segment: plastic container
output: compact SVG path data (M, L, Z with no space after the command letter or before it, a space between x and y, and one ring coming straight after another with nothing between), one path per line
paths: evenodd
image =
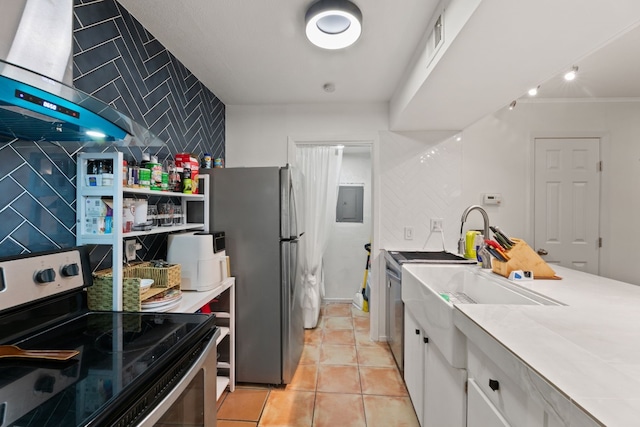
M146 168L150 169L151 173L150 178L150 190L161 190L162 180L162 165L159 163L154 163L150 162L146 164Z
M122 185L126 187L128 184L128 162L125 160L123 160L122 169Z
M86 186L92 187L101 186L102 186L102 175L93 174L90 174L86 175Z
M205 153L203 158L203 162L202 167L207 169L212 167L212 157L210 153Z
M187 168L183 168L182 178L181 182L182 186L182 193L188 194L192 194L193 189L192 186L192 180L191 169Z
M112 186L114 181L114 175L110 173L104 173L100 176L102 176L102 186Z
M151 185L151 170L146 168L140 168L138 172L139 180L139 184L141 188L144 188L149 189Z
M169 173L167 172L162 172L161 181L161 190L164 191L168 191L169 189Z
M162 203L158 205L158 213L159 225L164 227L173 226L174 207L174 203Z

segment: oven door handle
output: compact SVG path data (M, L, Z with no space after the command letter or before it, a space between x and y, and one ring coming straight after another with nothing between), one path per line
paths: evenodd
M206 376L213 375L213 381L205 380L205 401L216 400L216 380L217 370L216 341L221 331L217 330L214 336L210 339L202 353L191 367L180 380L167 396L155 406L147 416L145 416L137 426L140 427L151 427L155 425L187 388L200 370L204 368ZM215 425L209 418L207 411L207 406L211 407L215 409L217 405L205 405L205 426ZM210 357L213 357L213 366L206 366ZM213 418L215 421L216 413L214 410ZM212 373L207 373L208 368L212 370Z

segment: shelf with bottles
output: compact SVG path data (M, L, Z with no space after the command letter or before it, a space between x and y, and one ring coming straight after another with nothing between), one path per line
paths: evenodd
M205 213L208 208L208 199L205 194L193 194L156 190L149 188L138 188L129 186L128 175L124 167L123 153L115 151L102 153L78 153L76 167L76 244L111 245L112 251L113 284L120 284L112 288L112 310L123 310L123 277L124 239L156 234L165 234L177 231L196 230L208 231L208 216L203 215L204 222L186 223L189 201L201 201ZM148 201L157 197L176 201L174 206L180 208L180 224L174 224L171 217L171 226L150 226L145 218L144 227L150 229L133 230L133 224L129 227L124 219L125 196ZM208 175L203 178L205 188L208 188Z
M122 153L80 153L78 157L77 192L77 235L84 240L77 244L108 244L114 239L126 238L179 231L208 229L206 222L186 223L189 201L203 201L207 207L205 194L191 194L125 186L125 170L113 170L112 164L120 162L122 158ZM148 221L146 215L134 218L133 212L136 208L127 204L145 200L146 208L159 206L171 206L166 212L152 214L152 220ZM93 174L88 174L97 162L101 166L96 172L107 170L114 178L96 180L87 179ZM207 180L208 176L200 176L200 180ZM161 221L154 222L155 218L161 218ZM109 181L109 185L103 184Z

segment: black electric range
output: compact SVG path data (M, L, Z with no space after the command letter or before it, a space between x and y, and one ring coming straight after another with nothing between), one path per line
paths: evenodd
M23 349L52 350L77 350L80 354L67 361L32 360L15 358L0 358L0 426L119 426L136 425L169 391L218 333L213 316L201 314L111 312L89 311L86 306L83 288L91 284L88 258L83 248L74 248L69 250L0 260L0 345L16 345Z

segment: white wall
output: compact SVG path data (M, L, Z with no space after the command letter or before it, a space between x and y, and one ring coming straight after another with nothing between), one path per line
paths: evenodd
M226 163L228 167L282 165L288 161L289 140L337 141L362 140L370 139L373 143L372 221L373 237L372 245L371 334L373 339L385 339L386 291L383 280L384 264L380 255L383 248L421 248L426 240L430 217L444 218L447 249L455 249L461 211L460 202L460 185L461 144L453 139L438 143L453 134L449 132L410 133L401 134L388 131L388 109L386 104L368 105L304 105L226 106ZM411 241L404 241L402 232L405 225L414 226L415 238ZM439 246L438 236L432 236L429 245Z
M257 106L227 106L227 166L263 166L282 165L288 161L288 138L299 136L319 140L340 137L359 139L364 135L373 135L373 228L375 237L372 256L373 278L372 337L384 339L385 291L380 275L383 265L380 249L421 249L427 240L430 217L443 217L446 248L455 252L462 210L468 205L481 203L481 195L486 192L502 192L503 202L500 207L486 206L492 224L500 225L508 234L532 241L532 141L534 136L599 136L603 137L602 158L605 162L602 176L601 231L604 243L601 253L601 275L640 285L634 266L639 253L636 244L640 237L640 230L635 228L635 218L640 210L640 199L636 190L640 181L640 102L607 102L533 103L520 102L514 111L503 109L480 120L462 132L460 142L451 132L397 133L388 131L387 108L383 105ZM466 228L481 228L481 216L471 213ZM438 235L431 235L426 249L438 249L442 246ZM404 226L414 227L414 240L404 240Z
M376 174L379 131L388 129L388 106L384 104L352 104L346 105L325 104L321 105L232 105L226 106L226 163L227 167L252 166L275 166L294 161L294 152L291 141L370 141L373 145L373 174ZM380 295L380 289L383 285L377 270L377 262L371 276L377 285L372 288L371 321L371 335L373 339L384 339L385 335L384 293ZM374 183L372 196L373 238L373 257L377 258L381 247L376 238L379 228L377 224L379 194Z
M352 300L356 291L360 290L363 281L364 269L366 262L366 252L363 246L372 239L372 216L371 179L372 173L370 152L365 148L346 146L343 151L343 157L340 178L340 185L362 184L364 192L363 205L363 223L334 222L329 239L327 250L324 257L325 267L325 300Z
M528 241L533 241L532 202L533 138L537 136L565 137L598 136L602 138L601 152L604 168L601 178L601 195L600 230L603 241L600 263L600 275L640 285L640 279L634 265L639 254L636 242L640 239L640 231L635 226L640 208L640 193L637 189L640 179L640 101L621 102L601 100L597 102L541 102L519 103L513 111L505 109L484 118L463 132L462 185L463 205L478 203L483 192L502 192L503 204L487 210L492 224L498 224L510 235L521 237Z
M413 133L409 135L390 132L383 132L380 138L380 154L381 162L379 175L381 191L381 244L385 249L442 250L442 235L438 233L430 234L430 218L442 218L446 250L456 252L462 208L460 204L462 144L455 135L443 140L449 133ZM404 230L406 226L412 227L414 237L411 241L404 238Z
M230 167L245 166L281 166L295 159L288 159L288 139L292 137L311 138L326 140L356 135L374 138L379 130L388 128L388 109L386 104L324 104L320 105L226 105L226 165Z

